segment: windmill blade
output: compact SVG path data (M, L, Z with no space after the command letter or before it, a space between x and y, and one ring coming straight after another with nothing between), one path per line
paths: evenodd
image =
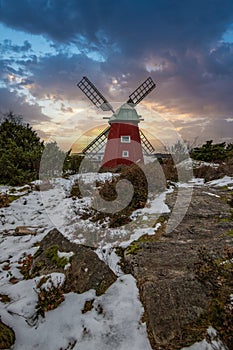
M146 153L148 155L155 151L155 150L152 144L151 143L142 131L141 129L139 130L141 141L142 147L143 149Z
M83 77L82 79L77 85L82 91L91 101L97 108L101 108L104 111L112 111L114 114L114 110L113 108L110 104L105 98L94 85L87 77Z
M110 126L109 126L105 129L93 140L82 150L82 153L87 154L93 153L97 153L103 146L108 136L109 130L110 130Z
M129 100L127 102L128 104L132 104L134 106L137 104L154 89L156 85L153 81L151 77L149 77L129 96Z

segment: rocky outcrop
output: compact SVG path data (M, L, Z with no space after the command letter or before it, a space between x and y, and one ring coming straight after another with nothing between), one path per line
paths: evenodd
M203 324L198 328L197 323L208 310L212 298L209 286L198 278L195 270L200 258L200 253L205 246L207 252L212 252L217 259L223 256L226 247L233 247L233 238L230 233L233 228L232 214L229 204L228 192L215 189L208 189L202 187L194 189L191 203L185 217L178 227L170 233L165 232L165 222L155 236L145 236L133 243L132 248L128 247L124 252L123 265L124 269L136 278L140 293L141 300L145 310L144 319L147 324L148 335L153 349L162 349L171 350L190 345L196 341L202 339L209 324ZM167 196L167 204L172 208L176 198L176 191Z
M57 229L52 229L43 239L40 243L40 246L34 256L30 274L32 276L49 274L53 272L61 272L65 274L66 278L64 286L64 292L73 292L82 293L90 289L95 289L97 295L103 294L106 290L117 278L113 271L101 260L98 257L91 248L83 245L79 245L71 242L62 235ZM59 253L72 253L70 258L69 255Z

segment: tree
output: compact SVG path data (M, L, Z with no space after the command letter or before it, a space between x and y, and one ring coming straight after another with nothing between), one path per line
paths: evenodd
M179 140L176 143L169 148L168 149L169 152L172 156L174 162L177 163L178 163L184 160L189 158L190 145L185 141L183 142Z
M39 169L41 156L44 148L44 145L37 134L30 125L23 122L22 118L10 112L2 119L2 123L0 125L0 184L19 185L33 180L38 178Z
M232 144L226 145L226 143L224 142L216 144L215 143L214 145L212 140L208 140L207 142L200 147L197 147L192 150L191 155L193 159L205 161L209 162L214 161L221 161L226 159L232 156Z
M46 144L41 160L40 169L40 178L43 179L62 176L64 172L68 170L69 166L69 157L71 150L66 153L59 148L56 141L51 141Z

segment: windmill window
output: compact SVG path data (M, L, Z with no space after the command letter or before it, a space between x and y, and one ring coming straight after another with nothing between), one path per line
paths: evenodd
M122 152L122 157L126 158L129 157L129 151L125 150L123 151Z
M121 136L121 143L130 143L131 141L131 140L130 136Z

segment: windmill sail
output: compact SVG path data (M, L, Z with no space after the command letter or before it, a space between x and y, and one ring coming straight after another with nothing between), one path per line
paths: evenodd
M114 114L114 110L113 108L107 100L94 85L87 77L83 77L83 78L77 85L82 91L91 101L97 108L101 108L104 111L112 111Z
M104 130L92 141L82 150L82 153L86 154L93 153L97 153L103 146L107 138L110 127L109 125L105 130Z
M140 128L139 130L141 141L142 147L145 153L148 155L155 151L155 150L152 144L151 143L142 131Z
M99 91L95 86L87 77L83 77L81 81L77 85L81 90L90 100L97 108L100 108L104 111L111 111L115 113L113 108L107 100ZM151 78L149 77L129 96L129 100L127 102L133 110L136 105L155 88L155 84ZM82 153L92 155L98 153L103 147L105 143L109 133L112 123L109 121L110 125L104 130L82 150ZM143 130L139 130L140 138L138 142L143 150L147 155L153 153L155 150L153 146L142 131ZM129 117L127 113L127 117L125 121L127 121ZM123 110L124 105L120 108Z
M129 96L129 100L126 102L134 106L137 104L154 89L156 85L151 78L152 77L149 77Z

